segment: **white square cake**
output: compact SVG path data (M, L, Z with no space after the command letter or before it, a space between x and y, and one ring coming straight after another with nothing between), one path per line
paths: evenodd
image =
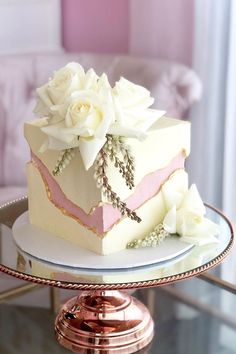
M155 228L158 224L162 223L162 229L167 233L177 233L187 239L186 218L190 218L189 208L196 211L191 217L193 236L199 225L206 227L210 236L213 232L213 224L203 217L205 209L196 190L188 192L188 179L184 167L184 162L190 151L190 123L163 116L164 112L154 110L149 108L153 101L148 90L121 78L112 89L105 74L99 78L92 69L86 73L78 63L71 63L54 74L47 84L38 89L39 101L35 111L41 118L25 123L25 135L31 150L31 160L27 166L29 193L29 215L31 223L57 236L102 255L107 255L124 249L129 245L138 246ZM182 212L186 193L190 195L193 203ZM178 217L185 218L180 222Z

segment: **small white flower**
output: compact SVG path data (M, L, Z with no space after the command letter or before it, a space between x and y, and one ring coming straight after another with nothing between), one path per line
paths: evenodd
M179 194L177 199L173 193L172 206L171 203L171 197L170 199L171 191L167 188L162 188L162 192L165 202L167 199L168 211L164 218L163 223L164 229L168 232L172 234L176 233L180 236L183 241L195 244L202 245L218 241L214 236L219 233L219 226L210 220L204 217L205 213L205 207L198 192L197 188L194 183L185 193L182 193L182 199ZM165 192L168 190L168 193Z

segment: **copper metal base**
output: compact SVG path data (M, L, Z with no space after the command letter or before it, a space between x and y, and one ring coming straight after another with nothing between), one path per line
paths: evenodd
M139 351L147 346L153 338L153 334L154 324L148 310L143 304L133 297L124 292L116 291L109 291L85 291L79 296L71 299L63 306L55 322L55 328L57 339L61 345L76 353L88 354L97 353L95 354L122 353L127 354Z

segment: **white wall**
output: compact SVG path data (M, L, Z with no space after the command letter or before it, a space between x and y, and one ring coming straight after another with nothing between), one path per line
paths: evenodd
M48 51L57 51L61 50L61 13L60 0L0 0L0 55Z

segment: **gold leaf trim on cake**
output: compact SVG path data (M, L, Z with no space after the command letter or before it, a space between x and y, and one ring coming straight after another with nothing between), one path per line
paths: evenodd
M188 155L186 155L186 149L181 149L176 155L174 158L170 159L168 163L161 167L156 170L150 172L143 177L142 178L136 185L133 189L132 191L133 193L127 196L125 199L126 200L132 196L134 193L135 195L136 190L141 182L143 181L143 179L149 176L150 176L158 171L168 168L168 167L172 162L174 160L179 156L183 156L182 157L184 161ZM96 209L97 208L109 205L106 201L99 201L97 204L91 207L90 207L89 211L85 210L83 207L79 206L79 207L82 211L88 215L92 215ZM43 164L46 169L48 169L42 160L31 150L34 156L39 160L41 164ZM36 162L32 159L34 158L32 156L31 162L33 162L38 169ZM55 181L59 186L61 189L61 186L59 182L57 181ZM68 200L69 200L69 198L63 191L63 193ZM182 169L182 166L181 168L178 169ZM76 203L74 202L73 202L74 204Z
M182 156L184 161L189 156L187 155L186 154L186 149L181 149L179 153L166 164L165 166L161 167L156 170L150 172L144 176L142 178L139 182L132 190L133 193L126 197L125 200L126 200L132 196L136 191L139 186L139 185L143 180L145 178L152 175L158 171L160 171L166 169L172 162L174 160L179 156ZM82 210L88 214L86 215L90 215L93 214L93 213L96 208L104 206L109 205L108 203L103 201L99 201L96 205L91 207L88 213L84 209ZM170 174L170 175L179 170L184 170L184 167L180 167ZM152 198L148 198L147 201L151 199ZM162 182L161 187L163 184ZM137 210L138 208L134 209ZM166 179L164 182L165 183ZM155 196L154 194L153 196Z
M43 176L35 163L33 163L34 167L36 167L42 178L42 180L45 186L46 194L50 202L58 209L62 212L62 214L72 218L73 219L88 230L93 232L95 234L100 238L103 239L107 234L109 232L123 220L125 218L121 218L118 220L113 224L111 226L108 230L101 234L98 232L96 228L92 227L90 227L84 223L77 217L58 205L53 200L51 196L51 193L47 183L45 180L44 176ZM162 183L156 194L152 197L148 199L137 208L136 210L138 210L147 202L153 198L155 198L160 191L163 185L176 175L179 171L184 171L184 169L177 169Z
M50 201L56 207L65 215L72 218L87 229L91 231L95 234L100 238L104 238L109 231L115 226L119 224L123 219L122 217L120 218L109 227L106 231L102 233L98 232L97 228L89 226L83 222L80 218L69 212L68 211L53 200L52 194L48 184L36 161L32 158L31 162L34 166L39 172L42 178L42 180L44 184L47 196ZM158 189L154 195L151 196L153 197L148 198L135 209L136 211L140 208L147 202L156 196L159 192L162 187L172 176L179 171L183 170L184 172L184 168L178 168L167 177L160 185ZM101 201L97 206L91 208L90 213L88 214L81 208L79 206L75 206L79 208L87 215L91 215L94 212L98 206L101 206L110 205L106 203L102 205L101 205ZM151 173L147 175L151 175L153 173ZM138 186L136 186L135 191L137 187ZM38 159L37 155L36 158Z
M90 227L84 223L83 224L82 220L71 213L70 213L64 208L59 205L53 200L51 191L45 178L38 167L35 161L33 160L31 160L32 165L35 167L40 174L44 185L45 187L46 194L50 202L58 209L62 212L62 214L72 218L73 219L81 225L87 229L91 231L96 234L99 238L103 238L104 234L100 234L95 227Z
M144 202L138 206L135 210L139 210L144 204L157 196L157 195L160 191L164 184L171 180L171 178L175 178L174 177L177 173L181 171L185 171L184 168L179 168L169 175L169 176L160 186L158 190L152 197L145 200L145 202ZM104 236L109 232L110 232L114 226L118 225L123 218L122 218L118 220L103 234Z

